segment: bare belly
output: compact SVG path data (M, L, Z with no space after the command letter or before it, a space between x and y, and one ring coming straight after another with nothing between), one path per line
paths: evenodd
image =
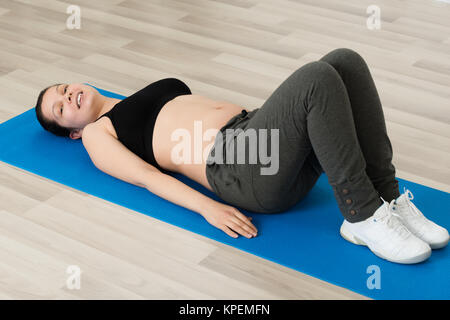
M247 108L241 106L221 101L216 101L200 95L183 95L177 97L165 104L159 113L157 117L153 133L152 145L155 158L158 164L164 169L182 174L199 183L212 191L206 177L206 158L213 145L215 136L219 130L230 118ZM180 148L183 144L184 148Z

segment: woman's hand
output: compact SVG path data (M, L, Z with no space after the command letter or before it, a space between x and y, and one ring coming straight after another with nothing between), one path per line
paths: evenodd
M244 236L250 238L257 235L257 229L250 221L252 218L244 215L235 208L231 206L219 202L215 202L214 204L207 209L202 214L205 219L212 225L220 229L233 238L237 238L238 234L232 231L235 231Z

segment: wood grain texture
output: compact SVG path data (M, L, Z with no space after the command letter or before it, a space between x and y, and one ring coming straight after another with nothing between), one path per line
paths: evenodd
M250 110L260 106L287 76L303 64L316 60L334 48L347 47L357 51L366 59L376 83L383 106L389 135L392 142L398 177L450 192L450 4L436 1L310 0L77 0L0 0L0 122L5 121L31 108L42 88L57 82L88 82L98 87L125 95L129 95L150 83L165 77L176 77L188 83L194 93L247 106ZM215 241L73 189L6 164L0 164L0 299L301 299L367 299L362 296ZM78 265L82 271L82 290L69 290L66 286L68 265ZM66 28L67 6L75 4L81 7L81 30ZM373 4L381 7L381 30L368 30L366 8Z

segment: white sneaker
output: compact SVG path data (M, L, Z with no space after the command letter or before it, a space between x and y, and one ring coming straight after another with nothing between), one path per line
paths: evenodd
M345 219L340 229L340 233L343 238L355 244L368 246L371 251L379 257L395 263L409 264L421 262L429 258L431 254L431 249L429 245L410 232L400 221L396 216L393 216L391 208L395 205L393 200L389 203L382 198L383 203L375 212L372 216L361 222L351 223Z
M444 247L449 243L449 234L446 229L427 219L423 214L411 201L414 197L410 190L409 190L404 187L404 193L399 196L395 201L395 205L392 208L392 214L395 216L416 236L429 244L432 249L436 249Z

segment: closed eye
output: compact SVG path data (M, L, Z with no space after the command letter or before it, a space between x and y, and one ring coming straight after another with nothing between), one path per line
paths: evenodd
M63 91L64 95L67 91L68 85L65 85ZM60 109L60 113L62 116L63 112L63 105L61 105Z

